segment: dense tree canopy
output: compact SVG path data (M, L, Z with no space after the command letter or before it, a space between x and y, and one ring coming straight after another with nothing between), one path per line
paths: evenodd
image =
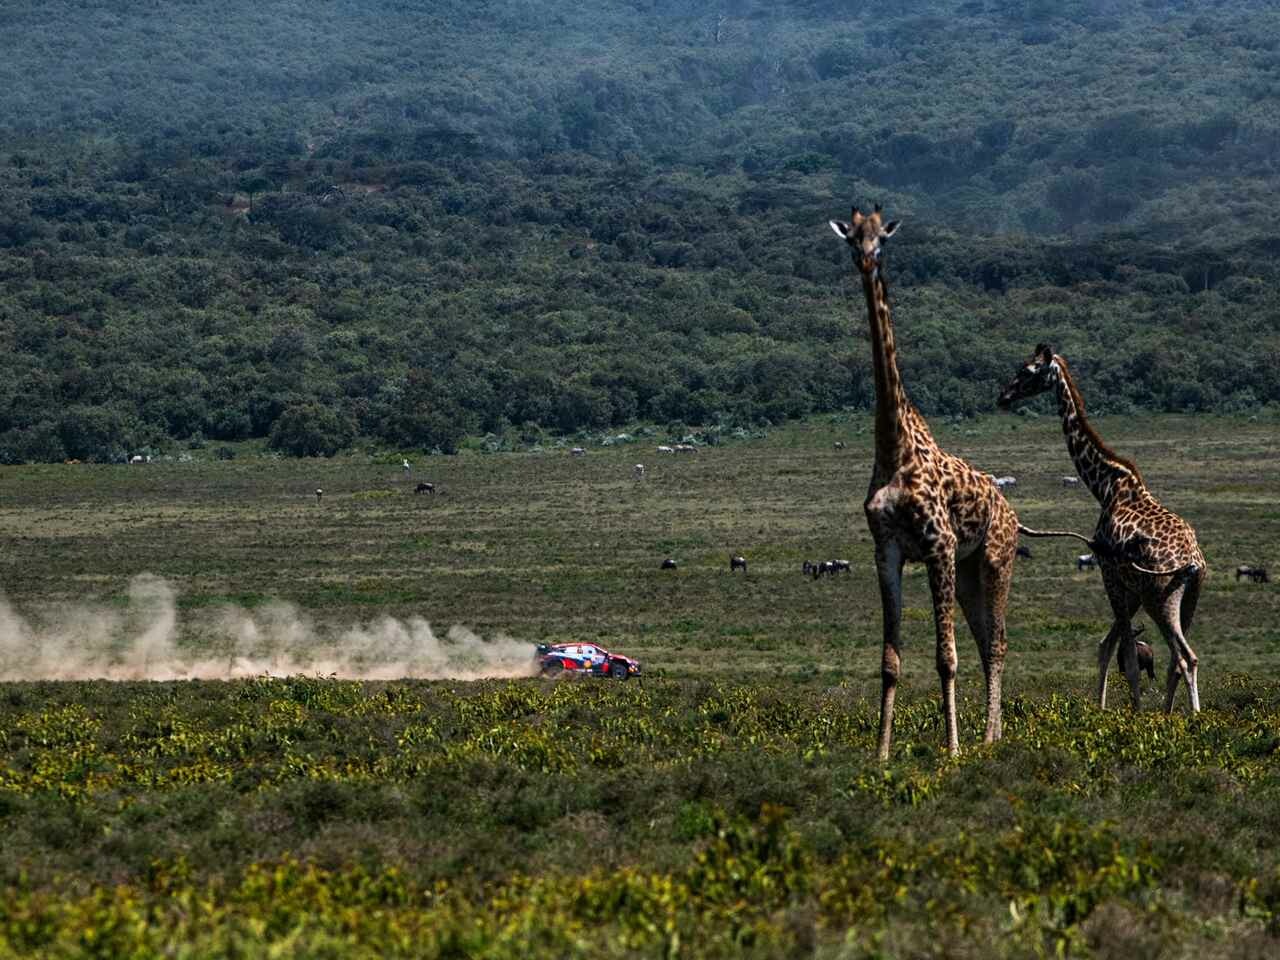
M0 461L108 458L175 440L268 438L283 451L322 454L357 437L448 453L468 434L606 429L635 421L754 424L871 402L864 310L846 255L824 224L856 201L880 200L906 223L888 256L905 378L915 401L930 414L987 411L1012 362L1042 338L1072 358L1096 408L1245 411L1280 402L1280 300L1277 296L1280 14L1262 0L1113 0L866 3L654 0L483 2L393 0L149 5L56 1L7 5L0 15Z

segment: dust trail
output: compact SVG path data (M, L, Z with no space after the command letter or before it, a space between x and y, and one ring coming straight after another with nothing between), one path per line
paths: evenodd
M228 679L266 675L332 675L352 679L473 679L535 675L532 644L500 635L488 640L457 624L440 637L422 617L405 620L384 616L367 623L339 626L317 623L290 603L275 602L251 611L229 605L179 618L176 588L163 579L145 573L130 581L127 605L122 608L100 604L79 604L24 617L0 593L0 681L105 679L124 680Z

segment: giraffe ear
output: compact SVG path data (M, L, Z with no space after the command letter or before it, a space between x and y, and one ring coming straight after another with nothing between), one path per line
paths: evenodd
M834 220L829 220L829 225L835 233L843 239L847 240L852 229L851 225L842 221Z
M900 225L900 220L894 220L883 226L882 231L882 238L888 238L894 235Z

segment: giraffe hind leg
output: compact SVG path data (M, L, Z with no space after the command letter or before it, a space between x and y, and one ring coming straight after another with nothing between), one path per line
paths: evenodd
M1191 712L1199 712L1198 679L1198 658L1185 638L1182 626L1183 604L1189 583L1183 582L1171 586L1162 596L1146 598L1144 605L1163 635L1170 650L1170 661L1166 682L1165 712L1172 712L1174 699L1177 691L1179 678L1185 679L1187 683ZM1194 601L1190 610L1194 611Z
M1002 672L1007 645L1005 631L1005 612L1013 568L1012 562L999 563L988 557L985 548L957 564L956 591L959 604L977 645L986 680L987 719L984 742L990 743L1002 738Z
M1201 565L1195 576L1188 580L1181 602L1180 613L1180 622L1183 635L1189 633L1196 610L1202 586L1207 574L1205 567Z
M1201 589L1208 572L1202 561L1195 575L1190 578L1186 584L1180 604L1179 617L1183 643L1187 645L1187 651L1191 654L1190 671L1188 682L1193 711L1198 712L1200 708L1198 690L1198 659L1185 639L1190 629L1196 610Z

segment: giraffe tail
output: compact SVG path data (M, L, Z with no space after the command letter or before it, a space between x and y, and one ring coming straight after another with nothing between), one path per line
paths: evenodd
M1088 545L1100 556L1114 556L1117 551L1112 547L1101 542L1071 531L1060 530L1042 531L1030 529L1019 522L1018 527L1020 534L1032 537L1053 537L1058 536L1073 537L1082 541ZM1195 560L1177 567L1161 570L1150 569L1130 559L1129 563L1136 571L1153 576L1168 576L1186 572L1188 576L1193 577L1199 572L1200 564Z
M1018 529L1020 534L1031 537L1073 537L1082 541L1089 545L1091 548L1095 546L1095 542L1091 539L1075 532L1062 530L1054 530L1042 531L1029 528L1018 522Z
M1153 570L1144 567L1135 562L1131 562L1131 566L1139 572L1155 576L1167 576L1176 574L1186 571L1189 577L1193 577L1197 574L1200 568L1197 562L1193 561L1178 567L1162 570Z

